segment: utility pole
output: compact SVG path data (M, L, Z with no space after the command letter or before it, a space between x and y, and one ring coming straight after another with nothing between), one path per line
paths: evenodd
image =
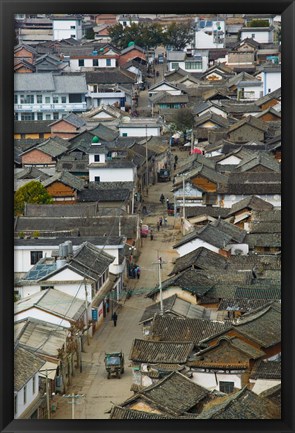
M86 321L86 332L87 342L88 346L90 344L89 339L89 334L88 330L89 326L88 313L88 306L87 295L87 291L86 282L84 278L85 295L85 305Z
M85 396L84 394L76 394L76 396L73 392L73 394L65 395L62 396L65 398L69 398L72 400L68 403L71 404L71 419L75 419L75 404L81 404L77 402L80 400L74 400L81 398Z
M160 300L160 315L163 315L164 311L163 308L163 304L162 287L162 280L161 276L162 264L166 263L167 262L163 262L162 258L159 255L157 262L152 263L158 265L158 276L159 282Z
M147 137L147 124L146 127L146 144L145 142L146 146L145 145L146 149L146 187L147 197L148 195L148 186L149 182L148 167L148 154Z
M46 368L46 395L47 411L47 418L50 419L50 403L49 388L48 371Z

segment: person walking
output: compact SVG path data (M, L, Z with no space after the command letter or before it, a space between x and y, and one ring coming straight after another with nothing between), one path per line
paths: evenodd
M157 225L157 229L159 232L160 228L160 222L158 220Z
M160 201L163 205L164 203L165 198L163 194L162 193L160 197Z
M162 224L163 220L161 216L159 219L159 224L161 228L162 226Z
M150 239L152 242L153 238L153 230L150 230Z
M118 317L116 312L115 311L112 315L112 319L114 324L114 328L115 326L116 328L117 320Z
M167 210L169 208L169 204L170 204L168 197L166 200Z

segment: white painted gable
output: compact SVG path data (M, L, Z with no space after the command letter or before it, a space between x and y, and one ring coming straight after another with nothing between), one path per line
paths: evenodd
M47 281L79 281L83 280L83 277L79 274L68 268L64 268L59 272L58 272L48 279Z
M218 164L223 165L237 165L241 162L241 158L239 158L233 155L232 155L227 158L223 159L222 161L218 162Z
M105 118L110 119L114 119L114 117L108 113L104 111L102 111L98 113L93 116L92 118L98 118L98 119L100 118L107 119Z

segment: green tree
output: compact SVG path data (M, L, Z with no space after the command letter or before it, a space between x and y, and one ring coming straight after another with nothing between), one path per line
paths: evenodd
M85 33L85 38L91 40L95 39L95 34L93 28L90 28L86 30Z
M255 20L251 20L248 24L247 27L269 27L269 22L268 20L258 19L253 19Z
M194 122L194 116L191 110L192 109L186 108L181 108L183 109L175 110L175 114L173 115L172 122L176 127L176 129L184 133L185 135L186 130L192 129Z
M186 45L192 43L194 36L194 31L193 26L191 21L180 23L173 22L168 26L165 35L165 44L172 46L174 50L178 51L184 49Z
M24 210L25 203L38 204L49 204L53 202L51 195L47 192L46 188L38 181L30 181L30 182L21 187L15 192L14 199L14 209L15 215L22 215Z
M147 49L152 48L162 43L163 39L163 33L161 25L157 23L148 24L146 23L131 23L131 25L124 28L120 23L119 23L109 28L109 35L112 39L112 43L119 48L122 49L126 48L130 42L134 42L134 44L142 48Z

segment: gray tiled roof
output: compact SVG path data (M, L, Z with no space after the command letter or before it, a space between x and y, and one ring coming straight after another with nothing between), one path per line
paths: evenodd
M263 105L269 101L274 98L277 99L279 99L281 96L281 87L274 91L269 93L255 101L256 105L259 106Z
M236 330L257 343L262 347L269 347L281 342L281 315L280 304L274 302L268 306L246 314L244 314L234 326Z
M64 327L44 321L43 321L30 317L20 322L15 322L15 330L22 325L22 329L18 335L15 334L15 339L21 346L30 350L34 350L38 353L50 356L57 359L58 349L60 349L66 341L68 333L68 329Z
M197 346L201 340L220 333L220 334L232 327L230 323L215 322L203 319L193 319L176 317L172 317L167 315L163 316L157 314L154 318L151 330L151 334L152 338L162 341L192 341Z
M14 85L15 91L21 91L25 92L30 91L46 91L51 92L56 91L54 92L62 94L77 93L87 93L87 87L85 77L86 76L82 74L78 75L55 75L51 73L43 73L25 74L21 74L17 73L14 77Z
M46 187L50 185L55 182L60 182L65 184L76 190L81 191L84 187L84 181L66 171L61 171L63 172L58 172L53 176L49 178L42 182L42 186Z
M244 172L250 170L254 171L252 170L257 166L262 166L272 171L279 173L281 172L281 166L279 162L270 154L263 152L260 151L253 155L252 155L244 160L238 165L236 166L236 170L239 171Z
M78 128L80 128L86 125L86 124L85 120L73 113L71 113L60 119L56 121L51 124L52 125L62 120L66 121L75 126Z
M69 320L76 321L80 319L85 310L85 301L79 299L57 290L53 289L47 289L43 291L27 297L19 301L15 302L14 306L14 310L15 314L21 313L21 312L31 308L37 308L52 314L56 316L64 318L65 320Z
M180 272L189 268L210 269L210 268L219 269L225 269L227 265L227 259L224 257L204 247L200 247L183 256L176 259L175 264L172 271L169 275L176 274Z
M126 71L122 71L118 68L106 68L105 70L92 72L86 72L86 78L87 84L123 84L130 83L132 84L136 82L136 75L134 74L131 75L126 73Z
M231 209L228 215L231 215L243 209L248 208L251 210L272 210L274 206L270 203L256 196L252 195L232 205Z
M208 312L204 307L194 304L180 298L175 294L163 300L163 309L164 313L172 314L178 316L190 318L207 318ZM139 323L143 323L152 320L154 314L159 313L160 309L160 302L158 302L146 308L139 322Z
M195 239L199 239L212 245L218 248L223 248L227 245L232 241L232 236L228 234L216 227L210 224L208 224L200 229L186 235L178 242L172 248L176 248L194 240Z
M254 420L261 419L268 419L281 418L274 404L267 400L260 397L245 387L243 389L235 393L225 397L223 401L219 404L205 407L204 409L198 417L198 419L222 419L226 420L231 419L250 419Z
M252 249L256 247L273 247L280 248L281 246L281 233L275 233L271 232L273 233L250 233L246 235L245 239L245 243L247 243L248 244L250 249Z
M53 205L32 204L26 203L24 211L24 216L29 217L59 217L69 217L74 216L79 217L90 217L98 215L98 203L84 204L75 204L59 206Z
M66 146L56 142L54 138L52 140L51 138L46 141L36 146L35 149L37 149L55 158L63 154L68 150Z
M264 122L260 120L253 116L249 115L237 122L231 126L230 127L228 131L229 134L239 128L246 124L251 126L264 132L266 132L268 129L268 125Z
M273 379L280 380L281 378L281 362L277 361L270 361L258 360L254 365L252 370L251 372L250 379Z
M241 243L244 241L244 240L247 233L246 231L241 229L233 224L227 222L221 219L218 219L214 221L209 224L217 228L232 237L230 238L236 242Z
M16 232L26 232L37 231L50 233L63 232L75 233L80 232L80 236L118 236L119 232L119 217L114 213L114 209L112 209L112 214L89 218L87 217L75 217L69 218L51 217L41 218L19 217L16 222L15 229ZM128 238L136 238L137 236L138 215L125 215L121 217L121 233Z
M138 419L140 420L161 419L171 419L172 417L168 415L165 415L151 412L147 412L125 408L115 405L114 405L111 411L109 419L132 420Z
M194 346L192 342L176 342L152 341L139 339L135 339L132 344L130 352L129 359L135 363L141 362L144 363L170 363L182 364L186 362L188 358L191 353Z
M37 356L31 352L21 347L16 347L14 354L14 389L19 392L26 384L41 368L45 363L45 361Z
M139 394L148 398L153 403L164 410L164 412L173 415L180 415L186 413L207 397L209 393L208 390L196 384L179 372L172 372L172 373L157 383L148 387L143 389Z
M202 124L207 122L208 121L209 121L216 124L221 127L226 128L230 125L229 124L228 120L221 116L214 113L209 113L198 117L196 120L195 118L194 127L202 127Z
M14 132L15 134L22 133L50 133L51 129L49 126L52 122L52 120L41 120L37 121L14 121ZM39 142L43 139L38 139ZM22 74L16 74L19 75L24 75ZM29 74L24 74L27 75L31 75Z

